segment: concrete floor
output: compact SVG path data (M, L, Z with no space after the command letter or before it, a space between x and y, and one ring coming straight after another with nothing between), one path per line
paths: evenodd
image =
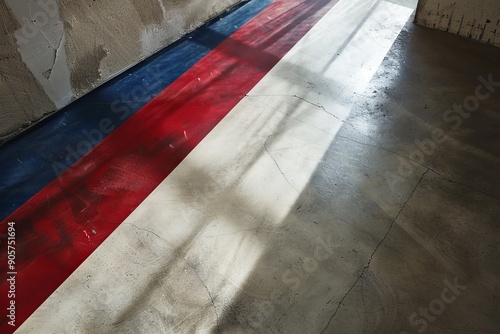
M500 180L497 173L500 169L500 49L410 24L415 1L378 1L366 1L340 1L238 105L116 231L108 238L17 332L22 333L447 333L500 333ZM448 110L464 105L478 109L469 114ZM481 77L497 82L486 87Z

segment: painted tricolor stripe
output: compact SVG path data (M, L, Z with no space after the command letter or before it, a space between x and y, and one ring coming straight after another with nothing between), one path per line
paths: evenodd
M291 1L277 0L222 43L75 164L2 222L0 232L5 234L8 222L15 222L17 236L17 325L21 324L123 221L251 89L333 5L336 1ZM2 263L1 307L6 310L7 300L6 264ZM0 332L11 332L4 317ZM2 257L6 258L6 249L2 249Z
M0 148L0 174L3 178L0 182L0 220L4 219L54 179L60 172L64 171L103 139L109 132L94 133L100 128L100 122L104 119L110 119L110 129L120 125L189 69L209 52L270 4L273 0L254 0L234 8L223 17L214 20L121 75L100 87L7 143Z

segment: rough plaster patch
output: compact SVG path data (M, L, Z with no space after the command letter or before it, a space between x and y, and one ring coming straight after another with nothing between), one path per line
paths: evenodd
M165 17L167 12L162 0L156 0L148 1L148 6L144 6L144 0L131 0L132 4L136 9L140 19L143 24L146 25L155 24L162 21Z
M88 92L144 58L140 50L140 33L144 28L144 22L151 22L159 15L153 11L150 4L143 4L139 9L143 11L140 15L133 2L129 1L114 0L89 2L81 0L60 3L60 10L67 39L66 48L71 74L71 82L77 98ZM157 5L157 11L161 10Z
M225 10L241 2L241 0L211 1L175 1L165 4L165 0L157 0L162 9L164 19L160 22L148 25L141 35L141 49L144 53L149 54L153 53L182 37L185 34L194 30L207 21L219 15Z
M162 10L163 15L163 19L160 23L148 25L145 30L142 31L141 38L141 50L143 54L151 54L157 51L166 45L181 37L186 30L186 26L185 15L177 9L171 9L168 13L162 1L163 0L158 0Z
M147 3L137 0L130 1L114 0L89 2L82 0L75 0L67 2L59 2L61 16L65 26L66 44L69 66L72 74L71 81L76 97L79 97L101 84L175 41L179 39L184 34L193 30L231 6L236 4L240 0L211 0L207 1L195 0L174 1L156 0ZM99 50L103 48L109 51L104 58Z
M67 61L66 52L64 47L65 41L65 37L63 25L60 19L57 4L52 1L39 1L29 0L25 1L13 0L5 0L18 20L21 26L16 32L16 36L21 57L57 108L62 108L71 101L73 94L70 79L70 73Z
M102 76L101 70L99 66L93 66L96 64L100 64L103 59L109 54L109 50L102 45L98 45L93 52L86 52L79 62L75 63L72 67L72 72L71 77L75 91L84 91L89 89L89 87L94 87L99 80Z

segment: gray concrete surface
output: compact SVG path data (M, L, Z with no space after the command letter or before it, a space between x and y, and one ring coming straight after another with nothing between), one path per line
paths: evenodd
M93 1L31 0L25 1L8 0L0 2L0 18L2 23L0 34L0 142L12 136L51 113L55 112L86 93L166 46L239 2L239 0L198 0L172 1L161 0L147 1L131 0Z
M304 190L286 219L286 228L257 234L269 245L264 259L248 280L239 299L226 307L220 327L230 334L241 326L241 313L251 329L247 333L445 333L500 333L500 218L500 134L498 127L500 116L500 50L441 32L408 24L398 38L368 87L353 100L356 106L325 155L309 186ZM492 93L481 101L478 108L464 118L448 110L474 100L477 93L487 95L486 87L476 90L490 74L496 83L490 86Z
M459 1L453 0L420 0L416 15L416 23L429 27L445 31L485 43L497 46L500 46L500 2L497 0L463 0Z

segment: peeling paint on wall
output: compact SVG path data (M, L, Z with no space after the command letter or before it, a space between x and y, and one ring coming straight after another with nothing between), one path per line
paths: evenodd
M500 1L496 0L470 0L466 1L448 0L421 0L418 5L415 22L428 27L445 31L485 43L500 46Z

